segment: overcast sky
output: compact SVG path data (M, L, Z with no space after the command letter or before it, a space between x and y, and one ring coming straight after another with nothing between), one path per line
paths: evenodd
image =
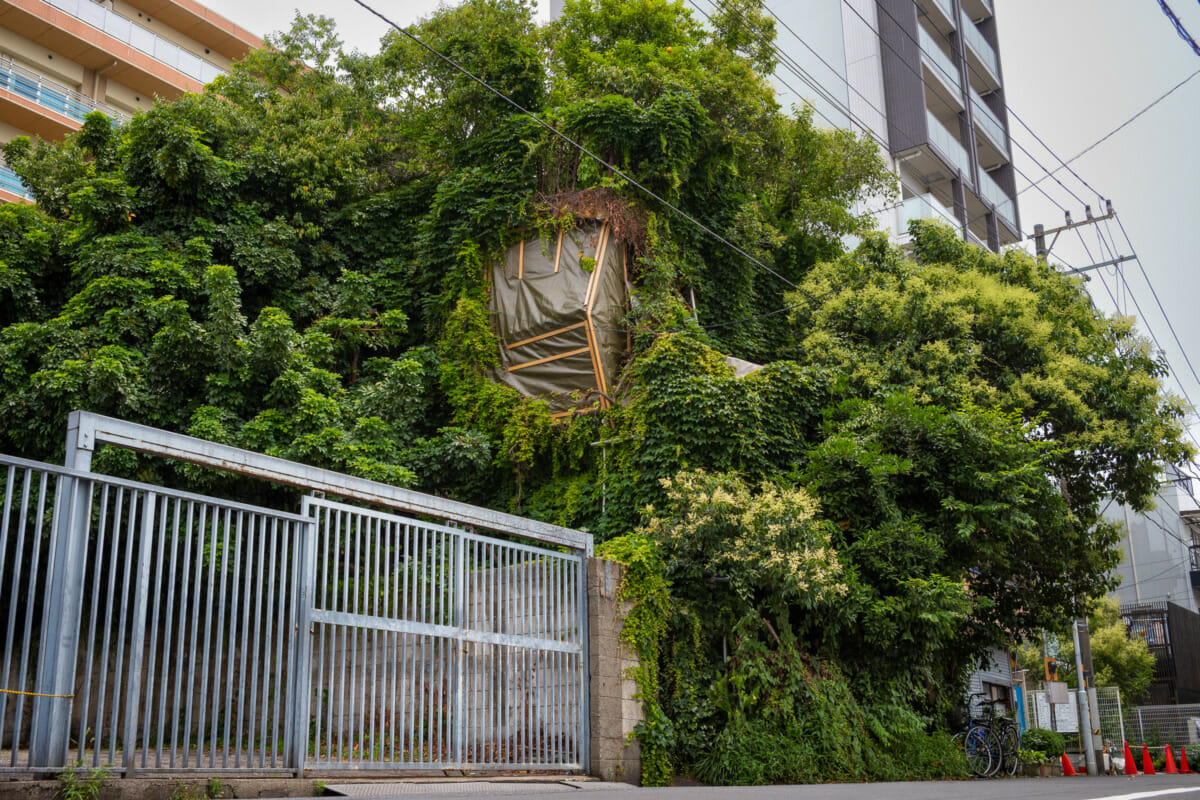
M1094 272L1089 287L1098 306L1138 316L1140 329L1157 337L1172 367L1171 389L1200 403L1200 382L1187 360L1200 369L1200 316L1195 309L1200 293L1200 75L1071 165L1080 178L1062 170L1038 184L1045 193L1028 185L1059 165L1055 155L1069 160L1200 67L1200 58L1178 34L1155 0L995 0L1008 107L1033 130L1032 135L1009 113L1015 163L1024 177L1018 177L1020 218L1027 235L1039 221L1049 229L1063 224L1063 205L1077 221L1083 218L1085 201L1100 215L1104 198L1111 199L1131 242L1113 222L1064 233L1051 254L1076 268L1136 252L1140 260ZM213 9L258 35L287 28L296 11L333 16L347 46L374 53L387 25L351 0L244 3L233 0L206 0ZM405 26L433 12L439 3L428 0L370 0L373 5L397 23ZM1200 37L1200 4L1194 0L1167 0L1192 37ZM1150 287L1154 286L1166 316L1160 310ZM1200 440L1200 423L1191 430ZM1168 320L1183 345L1177 345Z

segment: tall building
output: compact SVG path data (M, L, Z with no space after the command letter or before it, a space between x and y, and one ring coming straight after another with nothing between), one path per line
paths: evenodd
M156 98L171 99L199 89L230 68L231 62L263 44L259 38L192 0L0 0L0 144L26 134L54 141L81 127L83 116L97 109L117 121L152 106ZM15 174L0 162L0 201L21 201L28 195Z
M783 103L809 102L826 123L866 131L874 137L889 156L900 181L901 201L881 211L881 224L903 241L909 219L930 217L942 219L960 230L966 239L994 250L1021 240L1002 72L998 54L998 33L992 0L790 0L786 3L765 1L764 7L777 17L777 45L783 57L778 72Z

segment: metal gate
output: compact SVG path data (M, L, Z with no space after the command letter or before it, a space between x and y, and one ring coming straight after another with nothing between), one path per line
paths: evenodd
M0 651L0 772L25 772L51 769L76 761L88 767L107 766L128 776L138 771L282 770L289 766L293 722L288 717L298 615L299 547L311 522L299 516L0 455L0 608L4 633Z
M118 420L74 411L67 435L67 468L0 455L0 774L56 772L72 761L130 776L140 772L287 772L355 768L587 769L586 566L592 539L586 534ZM298 515L90 473L90 452L102 442L394 508L409 509L421 519L307 497ZM454 524L487 526L505 536L550 542L548 548L477 534Z
M311 659L311 689L303 715L312 734L305 766L320 769L584 769L587 729L585 556L481 536L465 530L308 497L301 514L318 522L307 553L305 587L309 640L301 645L302 657Z

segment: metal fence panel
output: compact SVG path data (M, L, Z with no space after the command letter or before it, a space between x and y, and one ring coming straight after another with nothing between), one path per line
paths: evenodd
M35 672L46 668L47 655L36 650L51 630L77 632L74 690L53 712L64 716L67 758L92 766L111 766L127 775L141 771L253 769L278 771L289 767L284 747L287 678L294 649L299 562L295 554L309 523L301 517L97 475L82 477L64 468L0 456L4 503L0 532L0 616L5 622L1 661L5 682L0 697L0 746L7 757L0 769L11 771L53 770L63 765L30 756L40 718L33 716L27 700L38 693ZM50 562L70 526L54 524L64 502L54 491L73 475L84 484L90 510L76 534L83 537L82 603L78 619L52 621Z
M1170 744L1177 747L1183 745L1200 742L1200 704L1183 704L1179 705L1153 705L1126 709L1124 716L1125 739L1131 743L1159 746Z
M315 554L308 576L312 589L312 693L309 699L312 737L305 765L325 769L438 768L505 769L582 768L586 760L586 710L584 556L484 537L460 529L310 498L303 511L318 521Z
M3 516L0 520L0 620L3 626L2 653L0 660L0 772L24 771L44 765L30 761L30 747L34 732L33 702L37 695L37 669L40 659L40 635L49 598L45 596L56 540L53 519L59 476L28 465L8 463L0 465L3 488Z

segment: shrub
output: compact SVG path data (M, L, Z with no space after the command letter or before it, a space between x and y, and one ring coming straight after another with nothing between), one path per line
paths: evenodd
M1021 742L1023 749L1042 751L1048 757L1056 758L1061 756L1066 748L1064 736L1056 732L1041 728L1029 728L1022 735Z

